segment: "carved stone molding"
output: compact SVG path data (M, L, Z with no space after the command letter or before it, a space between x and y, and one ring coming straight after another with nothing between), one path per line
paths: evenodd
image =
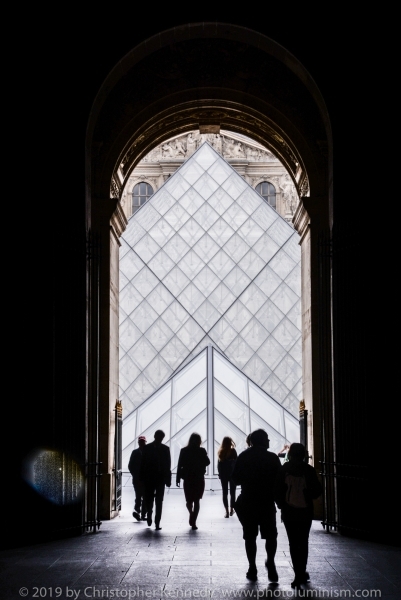
M110 222L110 227L113 234L117 240L120 246L119 238L125 229L126 229L128 222L127 218L123 209L120 202L118 201L114 212L112 215Z

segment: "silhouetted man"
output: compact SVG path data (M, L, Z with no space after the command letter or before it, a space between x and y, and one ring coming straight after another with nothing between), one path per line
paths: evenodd
M132 476L132 481L135 493L135 501L133 515L137 521L146 520L146 505L144 497L144 488L143 484L140 480L140 468L141 466L143 449L146 444L146 436L138 436L138 447L132 451L128 465L128 468Z
M278 576L275 564L275 556L277 548L276 508L274 499L275 483L281 464L277 455L268 451L269 441L266 431L260 429L251 433L250 440L252 445L238 456L232 476L237 485L241 485L241 493L239 499L239 505L236 512L243 527L243 536L249 567L246 576L249 580L257 581L257 572L256 561L257 545L256 541L259 531L262 539L266 540L265 545L267 556L265 563L270 581L277 582Z
M161 430L157 430L154 435L154 441L146 445L143 450L141 467L140 472L140 479L144 485L144 491L147 514L147 523L150 527L152 523L153 505L155 501L155 526L156 530L161 530L160 524L165 486L171 487L171 461L170 450L168 446L161 443L166 434Z

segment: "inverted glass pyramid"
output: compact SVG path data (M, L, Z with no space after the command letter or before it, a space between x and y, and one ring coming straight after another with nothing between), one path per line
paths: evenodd
M121 239L120 258L120 399L123 405L124 427L126 418L167 381L176 371L208 345L212 344L249 378L297 418L302 389L300 275L300 247L297 233L206 141L131 218Z
M276 453L282 448L284 443L290 443L299 439L299 425L298 420L235 367L220 353L209 345L181 369L157 391L124 420L124 439L129 442L123 445L123 470L126 470L131 452L137 447L137 439L139 435L145 435L149 441L153 441L153 434L158 429L162 429L166 435L163 442L169 444L172 461L172 471L176 471L180 449L187 444L190 434L195 431L200 434L211 461L207 476L212 478L217 475L217 451L224 436L230 436L235 442L239 453L246 448L245 440L249 432L259 428L265 429L268 433L270 441L270 450Z

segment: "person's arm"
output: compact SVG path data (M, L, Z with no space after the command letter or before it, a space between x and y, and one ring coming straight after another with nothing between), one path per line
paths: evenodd
M182 448L180 451L178 463L177 467L176 482L176 486L179 487L180 487L181 476L180 475L181 470L182 466Z
M171 456L170 449L167 445L166 448L166 453L165 451L166 457L166 479L165 484L167 487L171 487L171 481L172 477L171 468Z

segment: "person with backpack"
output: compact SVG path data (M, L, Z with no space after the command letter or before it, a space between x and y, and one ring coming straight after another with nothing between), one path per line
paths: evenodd
M275 491L275 501L281 512L281 519L284 524L287 533L291 558L295 576L291 584L291 588L298 588L309 580L309 574L306 570L308 557L309 535L312 523L314 507L312 502L322 494L322 488L315 469L304 461L306 452L303 443L292 443L289 449L288 456L289 460L281 466L276 482Z

